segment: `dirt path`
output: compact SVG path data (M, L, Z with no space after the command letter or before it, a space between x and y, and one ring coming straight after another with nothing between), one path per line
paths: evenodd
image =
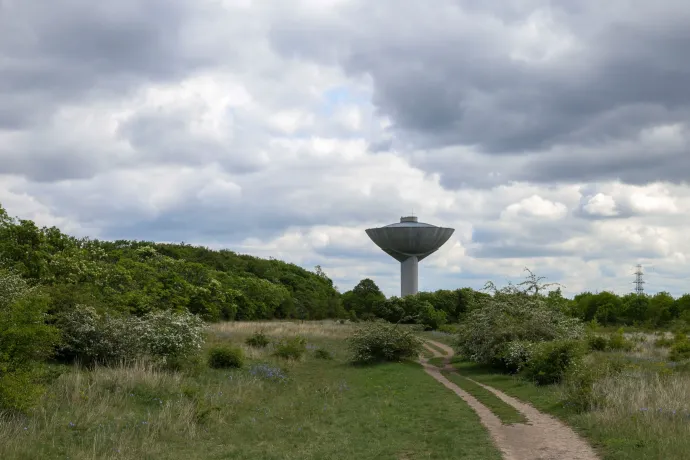
M597 460L598 458L593 449L570 428L554 417L540 412L533 407L507 395L493 388L474 381L523 414L528 422L524 424L505 425L485 406L472 396L444 377L438 368L429 364L425 358L420 357L420 361L427 373L459 396L473 408L501 451L505 460ZM446 345L438 342L427 340L427 342L444 351L444 354L425 344L425 348L432 352L434 356L445 358L444 370L453 369L448 362L455 352Z

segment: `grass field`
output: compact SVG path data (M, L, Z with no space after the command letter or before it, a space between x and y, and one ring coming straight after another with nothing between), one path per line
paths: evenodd
M32 459L295 459L461 459L492 460L501 458L474 412L460 399L426 375L417 363L405 363L358 367L348 364L344 340L351 327L333 322L311 323L273 323L227 323L213 326L209 344L227 343L242 344L251 333L261 330L273 338L299 334L308 339L308 356L301 361L291 362L272 358L270 350L246 349L249 360L244 369L232 370L203 369L196 375L162 372L142 363L131 368L84 370L69 368L54 382L39 408L27 418L5 418L0 424L0 459ZM334 360L317 359L312 352L318 347L330 350Z

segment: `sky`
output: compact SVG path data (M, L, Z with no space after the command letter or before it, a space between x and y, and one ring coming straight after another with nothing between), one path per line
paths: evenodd
M635 264L643 264L647 292L667 291L676 296L689 291L690 165L690 4L685 0L505 0L497 3L477 0L290 0L119 0L113 3L84 0L0 0L0 202L11 214L82 237L183 242L289 261L309 269L319 264L343 293L368 276L388 295L399 295L400 265L372 243L363 230L392 223L413 212L421 221L455 229L452 239L420 264L420 290L479 288L490 279L499 285L521 281L525 267L563 286L564 293L609 290L621 294L633 291Z

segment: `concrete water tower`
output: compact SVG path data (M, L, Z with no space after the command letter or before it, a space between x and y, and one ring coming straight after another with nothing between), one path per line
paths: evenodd
M429 224L418 222L417 216L400 217L400 222L377 228L366 229L366 233L377 246L401 263L401 297L418 293L418 262L425 258L440 248L450 237L455 229L438 227Z

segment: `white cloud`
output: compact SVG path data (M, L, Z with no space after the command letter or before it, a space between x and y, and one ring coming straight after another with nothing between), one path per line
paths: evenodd
M368 275L389 294L399 293L399 265L370 242L363 229L393 222L412 211L423 221L457 229L449 242L419 266L422 289L481 287L488 278L500 283L521 278L525 266L567 286L566 292L608 289L630 291L634 263L663 268L674 276L649 278L649 290L686 291L690 186L682 181L689 142L686 119L690 106L679 91L663 86L668 45L642 40L655 51L630 78L654 68L653 86L604 85L619 68L603 65L624 53L632 64L644 46L613 51L591 38L608 30L620 7L586 5L576 15L565 8L547 10L541 0L496 5L478 2L441 2L430 7L408 1L367 3L356 0L302 0L292 5L242 0L182 1L151 14L158 1L143 1L129 11L125 0L120 12L130 19L112 26L126 32L88 37L67 10L52 23L49 54L26 41L23 49L5 47L0 27L0 56L18 53L24 65L10 71L0 63L0 164L0 202L13 214L78 235L183 241L280 258L311 268L319 263L344 291ZM681 24L687 8L676 7L673 19L653 4L644 9L656 26ZM157 41L157 21L170 21L177 38ZM126 39L137 30L144 30L135 49ZM31 15L22 9L21 20L31 26ZM628 24L645 26L635 15ZM37 26L37 39L48 32Z

